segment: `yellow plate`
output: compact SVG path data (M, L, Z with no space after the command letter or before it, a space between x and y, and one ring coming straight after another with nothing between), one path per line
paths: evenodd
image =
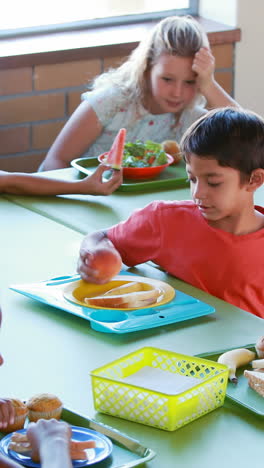
M157 300L155 303L142 308L142 309L160 306L169 302L175 297L175 291L173 287L166 283L161 281L134 275L122 275L114 277L110 282L103 285L99 285L85 282L82 279L69 284L65 288L63 294L66 299L77 304L90 308L97 309L102 309L102 307L88 305L84 302L84 298L92 297L104 294L111 289L132 282L140 282L142 285L142 290L158 289L160 293ZM103 309L120 310L133 310L136 308L105 308Z

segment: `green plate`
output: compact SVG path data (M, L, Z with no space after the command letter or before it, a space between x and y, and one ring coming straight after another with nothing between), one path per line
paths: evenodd
M238 383L234 384L228 381L226 396L228 398L234 402L255 413L263 417L264 415L264 398L248 386L248 381L243 375L245 369L253 370L250 364L242 367L237 370L236 374L238 378ZM198 356L214 361L217 361L218 357L224 352L230 350L228 349L219 351L212 354L208 353L199 354ZM250 344L250 345L239 346L250 350L255 352L254 345Z
M179 188L188 187L189 185L187 178L185 167L185 163L183 161L178 164L179 165L169 166L166 168L154 179L141 180L137 181L133 180L125 179L117 191L125 191L129 192L136 191L143 191L164 188ZM91 175L99 164L97 158L78 158L71 161L71 165L75 168L81 173L87 175ZM107 178L107 171L104 176Z

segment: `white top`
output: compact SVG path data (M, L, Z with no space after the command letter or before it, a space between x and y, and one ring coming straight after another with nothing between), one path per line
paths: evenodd
M150 140L157 142L161 142L165 140L176 140L178 143L186 129L196 120L207 112L205 108L201 105L196 105L183 111L178 122L175 123L175 113L153 114L149 113L146 109L141 106L140 109L132 102L127 97L120 89L114 88L104 88L89 92L85 92L82 96L82 100L87 100L95 112L103 128L103 132L89 148L83 156L95 157L107 151L111 148L113 141L120 128L126 128L127 132L126 141L133 142L137 140L145 141Z

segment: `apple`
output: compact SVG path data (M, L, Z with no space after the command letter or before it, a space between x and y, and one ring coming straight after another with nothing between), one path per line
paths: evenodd
M93 273L94 277L102 282L107 283L115 276L119 273L122 267L122 259L120 255L117 250L101 247L94 251L90 258L89 265L92 270L93 268Z

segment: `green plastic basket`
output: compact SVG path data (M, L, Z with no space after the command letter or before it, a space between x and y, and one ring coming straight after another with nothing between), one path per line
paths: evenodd
M223 405L225 397L228 378L228 368L224 365L201 358L176 353L152 347L145 347L110 363L91 372L94 406L97 411L158 428L170 431L177 429ZM145 366L154 368L174 374L198 378L202 382L180 393L173 395L154 391L147 388L126 383L124 379L136 373Z

